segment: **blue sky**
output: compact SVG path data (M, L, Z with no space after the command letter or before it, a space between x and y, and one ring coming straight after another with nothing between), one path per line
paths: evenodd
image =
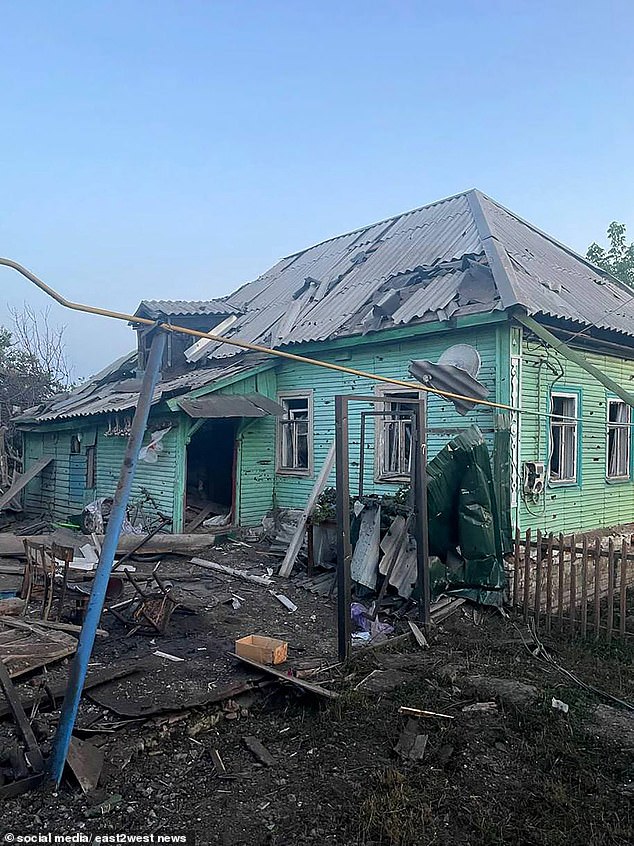
M132 312L143 297L202 299L223 295L264 271L280 257L325 238L475 186L579 251L602 237L611 219L624 221L634 239L633 97L634 55L631 44L634 10L632 2L573 2L450 0L443 2L275 2L204 2L167 0L0 2L2 95L0 253L21 262L72 299ZM131 347L131 330L101 318L70 314L53 306L52 321L67 324L67 347L78 376L87 375ZM9 270L1 270L0 320L6 319L6 304L48 304Z

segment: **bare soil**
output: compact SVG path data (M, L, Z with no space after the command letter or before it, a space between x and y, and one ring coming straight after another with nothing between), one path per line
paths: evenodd
M146 671L98 690L96 702L84 697L77 726L112 726L111 731L84 736L104 751L106 762L98 789L85 797L70 777L57 792L42 790L2 804L0 829L17 833L55 832L192 833L198 843L227 845L386 844L393 846L513 844L520 846L631 846L633 842L634 753L628 734L634 714L582 689L530 654L526 627L495 612L482 615L467 605L430 633L430 649L423 652L409 639L378 649L358 647L348 665L336 667L335 602L276 578L276 587L300 607L291 614L264 588L224 576L215 577L174 559L161 567L196 608L196 614L174 615L166 637L128 636L122 624L104 616L111 637L97 641L93 663L108 666L122 660L136 660ZM289 640L289 664L325 668L310 679L340 692L339 700L326 701L286 685L268 684L223 702L186 709L191 698L256 678L227 654L238 636L259 632ZM544 643L557 661L587 682L623 700L634 701L631 646L575 643L553 636ZM418 729L429 736L422 761L399 758L394 749L408 718L398 713L401 705L452 715L455 720L421 716ZM229 546L205 556L220 563L266 567L272 560L255 548ZM118 702L161 709L163 713L116 728L121 719L109 707ZM246 736L256 736L276 760L272 767L260 764L243 744ZM58 711L38 714L37 727L46 749L54 732ZM211 751L218 750L231 778L218 778ZM0 747L11 738L13 728L7 719L0 726ZM186 659L177 663L152 655L157 648ZM496 702L484 712L462 710L477 702ZM233 593L243 598L240 609L220 601ZM569 705L568 715L552 708L553 696ZM51 678L67 673L67 665L51 669ZM98 806L110 798L110 809L96 817Z

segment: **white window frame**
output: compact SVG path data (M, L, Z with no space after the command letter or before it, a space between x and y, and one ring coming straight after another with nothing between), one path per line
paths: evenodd
M411 481L411 469L406 473L390 472L385 470L386 428L389 418L378 414L375 418L375 482L401 485ZM385 397L386 402L377 406L376 411L387 411L386 406L389 401L402 402L412 401L417 402L420 398L420 392L413 390L409 392L405 389L401 390L396 387L392 388L388 386L377 386L376 391L377 396ZM407 426L413 423L413 418L402 418L397 424L400 431L404 431ZM414 440L412 431L410 438L410 448L409 463L411 468L412 455L411 446Z
M618 398L608 397L606 404L606 479L610 481L628 481L631 477L631 407L622 400ZM616 448L619 449L619 445L622 445L625 451L625 455L626 473L610 473L610 434L614 431L614 440L617 444ZM622 422L614 422L610 420L610 409L612 405L620 405L625 408L627 417L626 421Z
M281 475L311 477L313 473L313 431L314 427L313 408L313 390L294 390L281 392L277 394L278 403L285 408L285 400L298 399L307 400L308 414L307 448L308 452L308 467L293 467L283 466L282 460L283 454L283 440L284 418L278 418L277 426L276 447L276 474Z
M549 417L549 451L548 470L549 482L554 485L563 484L577 484L579 475L578 459L579 455L579 411L580 397L578 393L571 391L562 390L550 392L550 414L554 415L554 402L555 398L570 399L574 401L574 416ZM561 429L559 444L560 451L559 458L559 467L564 465L564 453L566 440L563 435L567 429L572 429L574 433L573 450L573 475L565 477L553 477L552 470L552 459L555 440L553 433L555 427Z

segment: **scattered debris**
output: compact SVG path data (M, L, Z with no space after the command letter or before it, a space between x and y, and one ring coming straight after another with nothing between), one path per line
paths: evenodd
M156 650L152 653L157 656L168 660L174 662L182 662L186 659L160 650Z
M401 734L394 750L399 757L420 761L424 756L428 740L428 734L420 733L418 720L410 718Z
M272 579L268 576L264 576L252 575L242 570L202 559L198 558L192 558L191 563L208 570L211 570L234 576L253 583L267 587L273 584Z
M440 718L454 721L455 717L451 715L425 710L419 709L412 707L402 706L398 709L400 714L419 717Z
M485 676L475 676L468 676L467 681L475 690L478 695L488 699L497 698L504 704L520 708L537 701L539 695L538 690L535 686L512 679L507 679Z
M556 710L560 711L565 714L569 714L569 705L565 702L554 697L552 697L551 703L551 707Z
M4 598L0 599L0 621L3 616L18 616L23 613L26 604L24 600L18 597L14 597L10 598Z
M480 702L465 706L462 710L463 713L492 713L498 711L498 707L495 701L489 702Z
M77 639L64 632L50 631L34 624L15 625L19 622L11 618L0 623L0 662L6 664L10 677L16 677L57 661L74 653L77 647Z
M244 745L260 763L267 767L275 766L276 760L257 738L253 736L247 736L242 738L242 741Z
M118 805L123 801L123 797L119 794L113 794L100 804L88 808L85 812L85 817L90 818L104 816L109 813Z
M298 607L295 603L291 601L288 597L283 594L279 594L272 590L268 591L283 605L291 612L297 611Z
M408 625L416 641L421 648L422 649L429 649L429 644L423 633L419 627L412 621L408 619Z
M76 778L82 790L86 794L97 787L104 763L104 752L90 743L71 736L71 738L66 762Z
M242 656L235 654L234 657L265 674L273 675L281 681L289 683L304 690L326 698L333 699L338 698L339 694L318 685L300 679L289 674L275 669Z
M228 772L218 750L214 748L210 750L210 757L214 767L217 777L223 780L232 780L236 778L236 776Z

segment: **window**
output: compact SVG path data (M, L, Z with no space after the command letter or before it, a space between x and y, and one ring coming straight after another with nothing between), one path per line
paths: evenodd
M94 489L96 486L96 445L86 447L86 489Z
M550 440L550 462L549 477L552 482L577 482L578 426L577 422L578 410L578 394L552 393L551 399Z
M412 417L407 413L417 409L417 402L411 402L418 399L416 392L385 392L386 399L382 410L390 413L383 416L377 417L377 433L378 479L389 481L408 481L410 477L412 454Z
M284 408L284 416L279 420L278 429L278 472L308 475L312 472L312 398L310 394L289 393L278 397L280 405Z
M626 479L630 477L630 407L624 402L620 400L608 399L607 406L607 479Z

